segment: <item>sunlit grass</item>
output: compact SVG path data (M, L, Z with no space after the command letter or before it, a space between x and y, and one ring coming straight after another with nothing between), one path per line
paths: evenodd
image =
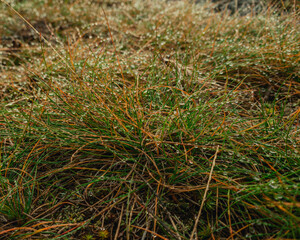
M0 142L1 146L0 179L0 236L9 239L122 239L148 239L155 237L162 239L216 239L220 238L239 239L296 238L299 234L299 118L299 19L297 12L274 14L272 7L257 16L232 16L211 11L205 6L181 2L156 4L152 2L127 1L104 4L99 1L64 1L15 1L12 7L40 33L44 39L36 33L5 4L0 4L1 14L9 20L0 27L4 37L1 41L2 62L0 66L1 76Z

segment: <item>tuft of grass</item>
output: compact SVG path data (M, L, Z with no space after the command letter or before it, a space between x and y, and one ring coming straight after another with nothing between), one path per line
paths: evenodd
M187 2L125 1L47 1L33 0L29 1L12 1L10 7L2 2L0 6L1 14L7 21L0 25L1 36L0 127L0 237L7 239L148 239L152 238L167 239L249 239L285 238L296 239L299 235L299 98L300 89L299 72L299 16L297 8L277 14L272 6L256 16L230 16L224 13L214 13L208 5L193 5Z

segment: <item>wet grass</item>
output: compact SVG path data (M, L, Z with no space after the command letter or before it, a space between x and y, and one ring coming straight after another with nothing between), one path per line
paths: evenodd
M47 1L13 1L10 7L2 2L0 6L1 19L7 19L0 26L1 35L0 96L0 142L1 146L0 177L0 239L259 239L296 239L299 234L299 99L300 92L299 69L299 9L294 8L288 13L278 13L271 6L257 16L233 16L213 12L208 6L194 5L182 2L175 3L127 1Z

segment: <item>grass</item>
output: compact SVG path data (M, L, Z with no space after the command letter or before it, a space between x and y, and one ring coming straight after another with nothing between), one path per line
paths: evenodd
M7 19L0 26L1 35L0 128L1 159L0 164L0 239L226 239L296 239L299 235L299 98L300 92L299 69L299 9L292 6L288 12L283 9L275 11L275 4L256 16L230 16L224 13L215 13L206 6L190 4L186 2L166 3L132 1L50 1L32 0L28 1L11 1L11 8L2 2L0 6L1 19Z

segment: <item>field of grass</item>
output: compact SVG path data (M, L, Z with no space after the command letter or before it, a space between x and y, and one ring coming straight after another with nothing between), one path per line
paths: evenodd
M300 81L300 39L299 8L294 3L289 10L270 4L257 16L240 16L214 12L211 5L193 5L187 2L177 2L126 0L107 1L95 0L52 0L4 1L0 0L0 239L180 239L297 239L300 235L299 145Z

